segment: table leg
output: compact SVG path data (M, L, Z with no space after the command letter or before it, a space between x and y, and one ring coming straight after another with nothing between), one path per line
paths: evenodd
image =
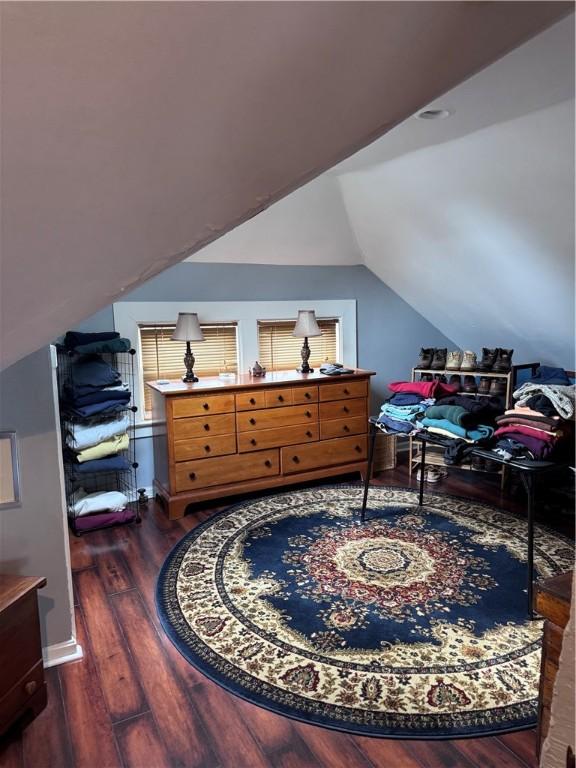
M426 448L426 441L422 439L421 444L421 452L420 471L419 494L419 506L423 505L424 484L425 478L425 470Z
M377 428L374 424L370 424L369 446L367 467L364 486L363 502L361 512L361 522L364 523L368 492L370 480L372 474L375 440L377 432Z
M533 591L534 569L534 514L535 498L534 479L529 473L521 472L522 479L527 495L527 522L528 526L527 559L527 585L528 613L530 618L534 620L535 616L533 606Z

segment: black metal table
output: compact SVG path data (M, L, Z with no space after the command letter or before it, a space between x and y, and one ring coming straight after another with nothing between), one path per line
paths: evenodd
M535 480L538 475L566 468L568 465L555 462L530 460L512 459L506 460L492 450L478 446L472 446L468 456L478 456L498 463L520 473L521 479L527 495L527 522L528 526L527 557L527 577L528 611L530 618L534 618L533 601L534 553ZM421 468L419 486L419 506L422 506L424 493L426 447L428 443L435 446L446 447L450 444L450 439L423 430L412 434L413 439L419 440L422 446L421 457ZM371 417L369 421L370 428L369 437L368 465L364 483L364 492L361 513L361 522L365 522L365 517L369 486L373 465L375 438L378 432L385 432L379 427L377 418ZM400 432L394 433L386 429L385 433L400 436L406 436Z

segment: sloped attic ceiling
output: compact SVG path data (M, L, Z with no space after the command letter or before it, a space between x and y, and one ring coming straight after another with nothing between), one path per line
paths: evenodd
M2 220L2 364L6 366L49 341L70 326L228 230L374 139L420 107L570 11L570 3L527 2L231 3L162 2L134 3L3 3L2 8Z

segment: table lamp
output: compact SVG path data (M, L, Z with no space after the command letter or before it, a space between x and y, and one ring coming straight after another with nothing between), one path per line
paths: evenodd
M183 361L186 368L186 373L182 378L183 382L188 383L198 382L198 378L194 375L193 368L195 362L195 358L191 350L190 341L203 341L204 337L198 319L197 313L179 313L176 327L172 335L171 340L186 341L186 352Z
M304 342L301 350L302 366L297 370L302 373L312 373L313 369L309 366L308 362L310 355L310 349L308 343L308 338L322 335L322 332L318 325L315 315L315 311L311 310L299 310L297 320L293 332L294 337L304 338Z

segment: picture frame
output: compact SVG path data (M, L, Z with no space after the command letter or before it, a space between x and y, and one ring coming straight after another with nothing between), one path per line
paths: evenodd
M12 431L0 431L0 509L16 507L21 506L20 483L19 464L16 432Z

